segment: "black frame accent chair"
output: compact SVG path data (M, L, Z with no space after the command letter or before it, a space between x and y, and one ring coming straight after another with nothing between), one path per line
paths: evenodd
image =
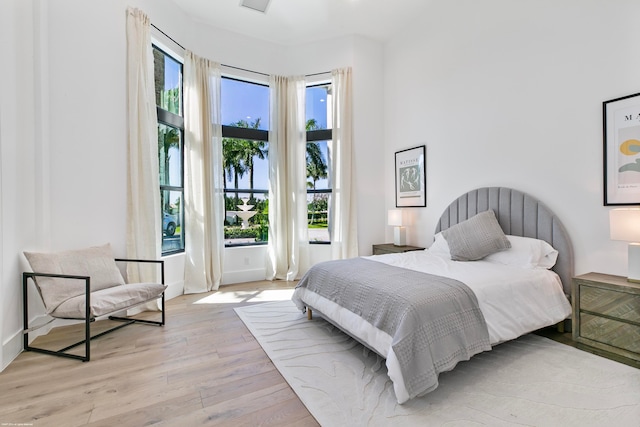
M24 350L81 360L85 362L90 360L90 341L94 339L134 323L140 323L161 326L165 324L165 283L164 261L120 258L114 258L109 244L84 249L51 253L24 252L33 272L23 272L23 336ZM52 350L31 346L29 342L29 333L56 319L68 319L84 321L84 339L58 350ZM126 283L115 262L155 264L160 268L161 283ZM34 283L47 313L51 318L48 322L29 328L28 287L30 280ZM161 300L161 320L148 320L116 315L119 313L146 303ZM121 323L91 337L91 324L99 318L107 318ZM68 351L82 344L86 345L84 355L73 354Z

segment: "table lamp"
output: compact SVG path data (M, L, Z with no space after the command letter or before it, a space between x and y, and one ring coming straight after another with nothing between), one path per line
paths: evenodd
M613 240L618 240L630 242L628 246L628 274L627 281L640 283L640 208L624 208L622 209L614 209L610 211L610 238Z
M401 209L389 209L388 212L388 225L394 226L394 246L406 246L406 231L404 226L403 228L403 213Z

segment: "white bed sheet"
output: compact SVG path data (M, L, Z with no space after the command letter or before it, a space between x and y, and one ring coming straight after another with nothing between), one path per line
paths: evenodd
M457 262L425 250L396 254L389 254L364 257L371 260L436 275L452 278L466 284L475 294L487 324L491 345L496 345L541 328L555 324L567 318L571 312L571 307L564 293L561 281L555 272L544 269L527 269L499 264L487 261ZM393 380L395 393L399 403L406 401L408 397L396 357L391 346L392 337L351 312L305 288L297 288L292 298L299 308L307 304L320 312L352 336L365 343L385 358L389 376Z
M559 276L553 271L541 268L531 269L504 265L487 261L457 262L425 250L396 254L390 254L364 257L371 260L418 271L451 278L464 283L473 290L478 300L479 306L486 320L492 345L507 341L541 328L555 324L567 318L571 312L571 306L564 292Z

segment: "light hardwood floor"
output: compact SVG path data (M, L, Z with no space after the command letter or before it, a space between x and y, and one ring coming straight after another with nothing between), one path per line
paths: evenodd
M167 301L167 323L164 327L133 325L92 341L92 361L87 363L29 352L23 353L0 374L0 425L25 425L62 427L87 425L96 426L249 426L265 425L292 426L315 426L319 425L291 389L235 312L234 307L278 299L290 299L293 283L267 281L225 286L219 291L206 294L186 295ZM74 326L55 329L46 336L37 338L36 344L54 349L63 347L81 339L81 329ZM560 342L575 346L570 333L558 333L552 327L537 333ZM640 368L638 362L617 360ZM103 325L94 326L94 333Z
M298 426L314 426L318 424L285 381L232 308L239 306L276 299L288 299L293 283L279 282L255 282L221 287L220 291L206 294L186 295L166 301L167 324L163 327L134 324L92 341L91 361L87 363L25 351L0 374L0 425L18 424L40 426L136 426L151 425L174 426L255 426L259 425ZM78 327L59 328L36 340L41 347L73 344Z

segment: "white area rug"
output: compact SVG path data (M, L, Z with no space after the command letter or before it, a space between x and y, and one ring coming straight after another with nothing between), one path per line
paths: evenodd
M435 391L401 405L397 404L384 360L316 315L311 322L289 301L279 301L235 309L287 381L319 423L324 426L467 426L471 425L502 426L640 426L640 370L537 336L531 335L497 346L494 350L477 355L468 362L461 363L452 371L440 375L440 385Z

